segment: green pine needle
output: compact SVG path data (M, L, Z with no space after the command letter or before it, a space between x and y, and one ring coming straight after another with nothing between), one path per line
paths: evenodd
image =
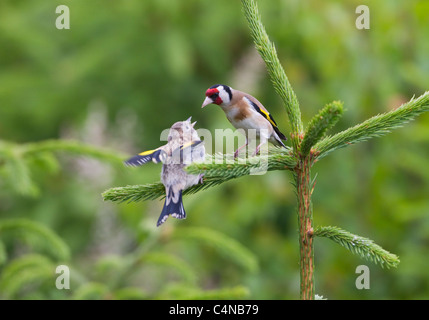
M55 153L60 152L66 152L76 155L89 157L116 165L122 165L123 161L127 156L119 152L98 147L72 140L50 140L21 144L0 140L0 165L1 169L0 174L3 173L10 189L22 195L36 197L39 193L39 189L32 178L32 164L35 160L38 164L42 163L52 170L52 168L56 169L58 165L55 159Z
M36 254L28 254L14 260L3 269L0 280L0 291L5 298L16 298L21 289L30 285L40 284L46 281L51 281L51 285L54 285L55 275L55 266L47 257Z
M290 149L284 153L283 149L273 148L267 157L263 156L247 158L245 164L243 159L232 160L229 155L223 155L207 156L205 163L199 164L192 164L186 168L187 172L193 174L198 174L203 173L208 177L218 177L227 180L251 174L265 173L266 171L283 170L292 170L296 165L296 161L290 153Z
M365 259L379 264L383 267L385 266L388 268L393 267L397 267L400 261L397 256L385 250L370 239L355 235L337 227L328 226L326 227L319 227L315 229L314 236L323 237L328 238L344 247L353 253L358 255Z
M122 187L111 188L103 192L102 195L104 201L109 201L122 203L123 202L134 202L148 200L153 200L165 197L165 189L162 183L161 182L157 183L153 183L144 185L134 185Z
M15 152L10 152L4 160L4 167L6 174L7 180L14 191L22 195L27 196L36 197L39 193L39 189L33 181L31 177L31 173L27 164L25 160L22 156Z
M67 261L70 257L70 250L66 243L56 234L50 229L39 223L25 219L7 219L0 222L0 237L3 237L7 235L13 236L36 248L42 248L49 252L50 255L58 261Z
M320 159L336 149L345 147L352 144L367 140L374 137L380 137L390 132L390 130L400 127L412 120L417 116L425 112L429 111L429 91L419 97L411 100L392 111L375 116L355 126L331 136L326 137L317 143L314 148L318 153L318 158Z
M290 150L285 152L278 149L270 149L270 154L266 159L266 164L263 157L255 157L251 158L245 163L241 163L241 159L233 161L230 156L219 155L206 157L206 163L198 164L193 164L187 167L188 173L195 174L204 173L203 183L194 186L184 191L184 195L191 194L213 187L233 179L252 174L257 174L261 172L277 170L292 170L296 165L296 161L290 154ZM165 189L162 182L147 184L111 188L102 193L102 196L105 201L120 202L132 202L148 200L153 200L165 197Z
M299 105L297 98L291 86L284 70L280 62L274 45L270 40L261 19L256 2L253 0L242 0L242 5L244 13L248 23L255 46L265 63L275 90L283 100L292 128L292 138L294 146L298 146L298 136L303 132L303 127Z
M303 140L301 144L301 155L306 156L310 151L312 146L314 146L325 134L325 133L335 125L343 114L343 106L342 102L335 101L328 104L319 111L310 121L307 127L305 135Z
M73 140L46 140L44 141L24 144L19 146L20 149L23 156L31 156L39 153L48 152L64 152L71 153L77 155L88 156L100 160L108 162L117 163L122 163L128 156L120 152L98 147Z

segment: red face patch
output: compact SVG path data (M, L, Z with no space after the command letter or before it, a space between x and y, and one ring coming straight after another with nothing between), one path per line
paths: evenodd
M215 88L211 88L206 91L206 96L210 98L213 102L214 103L218 105L222 104L223 102L219 95L219 90Z
M206 92L206 96L208 97L214 94L219 93L218 89L214 88L210 88L212 89L208 89Z

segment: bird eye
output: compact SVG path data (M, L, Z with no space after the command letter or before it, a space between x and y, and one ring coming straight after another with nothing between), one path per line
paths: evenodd
M217 98L219 95L219 93L215 93L213 94L209 97L213 100L217 99Z

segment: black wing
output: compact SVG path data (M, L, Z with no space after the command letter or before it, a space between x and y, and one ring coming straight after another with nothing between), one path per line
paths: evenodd
M163 162L166 158L166 154L163 150L159 149L154 149L156 150L149 150L141 153L129 159L124 162L126 166L140 166L147 163L147 162L152 161L155 163Z
M282 134L278 128L277 124L274 119L270 113L262 109L255 103L248 98L247 99L252 107L266 119L270 122L273 128L279 137L279 138L283 140L287 140L286 136L283 133Z

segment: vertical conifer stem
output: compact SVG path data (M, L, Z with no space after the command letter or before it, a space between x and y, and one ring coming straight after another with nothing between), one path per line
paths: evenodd
M299 231L300 253L300 298L303 300L314 300L314 263L313 230L313 221L311 197L312 189L310 176L311 162L311 158L307 155L300 163L296 170L296 181L298 201L298 217Z

